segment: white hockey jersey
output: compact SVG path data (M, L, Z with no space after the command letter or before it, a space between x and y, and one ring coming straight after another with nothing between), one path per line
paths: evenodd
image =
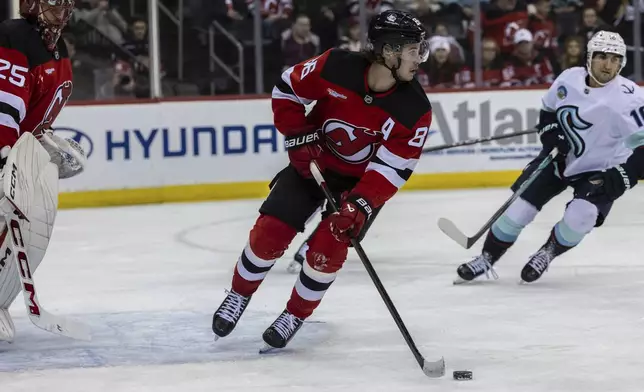
M586 85L587 70L582 67L574 67L564 71L554 82L542 100L544 110L555 112L558 120L571 144L571 150L566 159L565 177L570 177L580 173L604 170L625 162L634 148L644 145L644 90L633 82L619 75L604 87L598 88L591 88Z

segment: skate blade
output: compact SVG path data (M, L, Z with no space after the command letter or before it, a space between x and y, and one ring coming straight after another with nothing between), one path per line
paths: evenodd
M463 279L459 277L454 280L453 281L453 285L460 285L470 283L474 280L468 281Z
M265 345L259 350L259 354L270 354L279 352L283 349L280 348L276 348L267 344L263 344Z

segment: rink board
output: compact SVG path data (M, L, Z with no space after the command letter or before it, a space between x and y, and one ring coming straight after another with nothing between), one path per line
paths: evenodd
M171 100L113 104L70 105L61 113L54 128L59 135L76 139L89 154L87 171L78 177L61 181L60 207L79 207L263 197L267 194L269 181L287 162L282 136L273 126L270 97L240 98L224 100L214 99L182 101ZM433 120L425 147L516 132L531 128L537 123L543 89L513 90L461 91L428 94L433 110ZM423 156L414 174L404 190L469 188L509 185L521 170L540 150L536 134L472 146L451 149Z

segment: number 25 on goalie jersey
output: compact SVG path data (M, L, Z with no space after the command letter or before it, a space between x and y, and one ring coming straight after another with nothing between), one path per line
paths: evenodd
M411 175L417 164L431 124L431 106L425 92L416 80L406 83L401 83L385 93L370 93L367 83L367 72L371 63L361 54L333 48L321 55L287 69L273 90L272 99L275 126L283 135L290 136L321 129L325 137L324 151L322 160L325 168L344 175L361 179L353 191L370 200L376 208L392 197ZM316 102L309 114L305 116L305 106Z
M66 103L72 91L72 68L63 39L59 39L57 51L51 52L47 50L35 25L22 18L0 22L0 146L13 145L23 132L32 132L37 135L41 131L50 127Z

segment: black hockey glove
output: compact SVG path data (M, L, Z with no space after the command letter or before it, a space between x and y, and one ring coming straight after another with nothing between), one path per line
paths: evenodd
M576 187L575 197L587 200L592 203L596 204L600 204L612 202L616 200L623 195L625 191L636 185L638 180L636 173L625 164L619 165L601 172L594 174L583 180L584 182L580 186Z
M559 151L559 155L564 157L569 153L570 149L570 144L567 139L564 132L561 128L558 123L552 123L545 126L538 131L540 138L540 140L546 150L549 151L556 147Z
M549 112L541 109L539 125L537 125L538 133L541 142L546 150L549 151L556 147L558 149L560 157L564 157L570 152L570 144L563 130L559 124L554 112Z

